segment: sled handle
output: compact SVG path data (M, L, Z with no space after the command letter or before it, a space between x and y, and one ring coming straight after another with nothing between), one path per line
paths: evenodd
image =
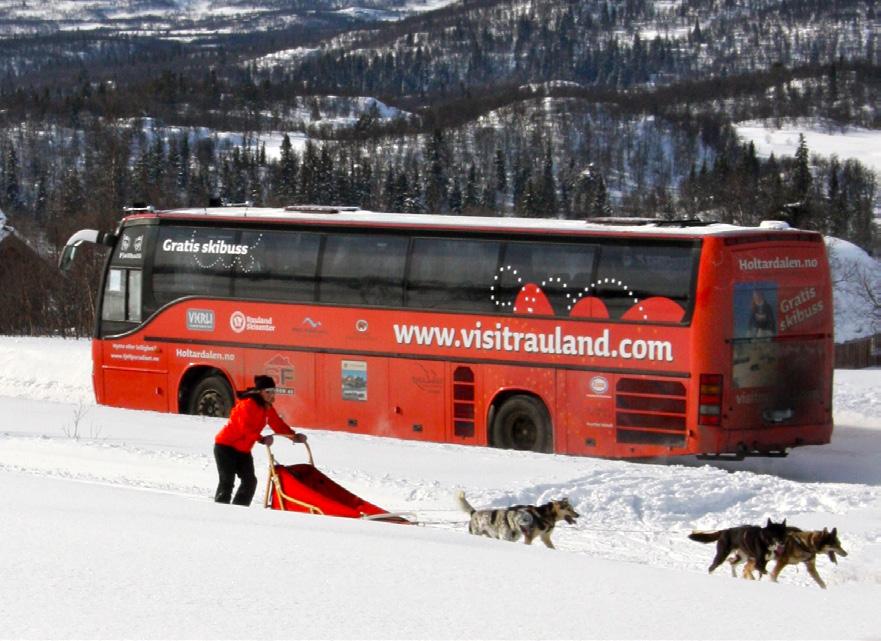
M304 442L302 443L305 447L307 452L309 465L313 466L314 468L314 460L312 452L308 442Z
M308 440L302 443L305 447L307 452L309 465L314 466L314 458ZM282 434L276 434L276 436L280 436L285 438L292 439L292 435ZM270 445L266 445L267 449L269 449ZM271 456L271 449L270 454Z
M309 441L304 441L303 444L306 448L306 453L309 457L309 465L315 468L315 460L312 454L312 449L309 445ZM266 450L269 455L269 464L272 465L276 459L272 454L272 446L266 445ZM287 434L274 434L271 436L280 436L288 439L292 437Z

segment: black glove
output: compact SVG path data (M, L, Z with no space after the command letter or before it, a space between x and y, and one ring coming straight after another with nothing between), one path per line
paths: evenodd
M268 435L260 437L259 441L260 443L265 445L270 446L273 444L273 440L274 440L272 435Z

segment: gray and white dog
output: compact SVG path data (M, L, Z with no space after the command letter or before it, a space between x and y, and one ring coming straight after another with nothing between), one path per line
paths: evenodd
M505 508L477 510L466 500L464 492L460 491L456 497L461 509L470 514L469 533L514 542L522 535L526 544L531 544L536 537L540 538L548 548L555 548L550 538L557 521L564 520L571 525L579 515L566 499L553 501L539 506L529 505L516 505Z

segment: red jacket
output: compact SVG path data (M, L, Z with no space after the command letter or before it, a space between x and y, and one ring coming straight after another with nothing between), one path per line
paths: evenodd
M215 438L215 443L228 446L245 453L249 453L260 436L264 427L268 424L273 431L279 434L293 435L295 433L280 417L271 404L263 406L251 396L246 396L238 401L231 411L229 421L218 433Z

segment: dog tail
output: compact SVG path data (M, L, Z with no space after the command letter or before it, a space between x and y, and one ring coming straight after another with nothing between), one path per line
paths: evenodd
M721 531L693 531L688 536L689 539L702 543L708 543L716 541L721 537Z
M461 509L470 514L474 514L475 510L468 502L465 497L464 491L459 491L456 498Z

